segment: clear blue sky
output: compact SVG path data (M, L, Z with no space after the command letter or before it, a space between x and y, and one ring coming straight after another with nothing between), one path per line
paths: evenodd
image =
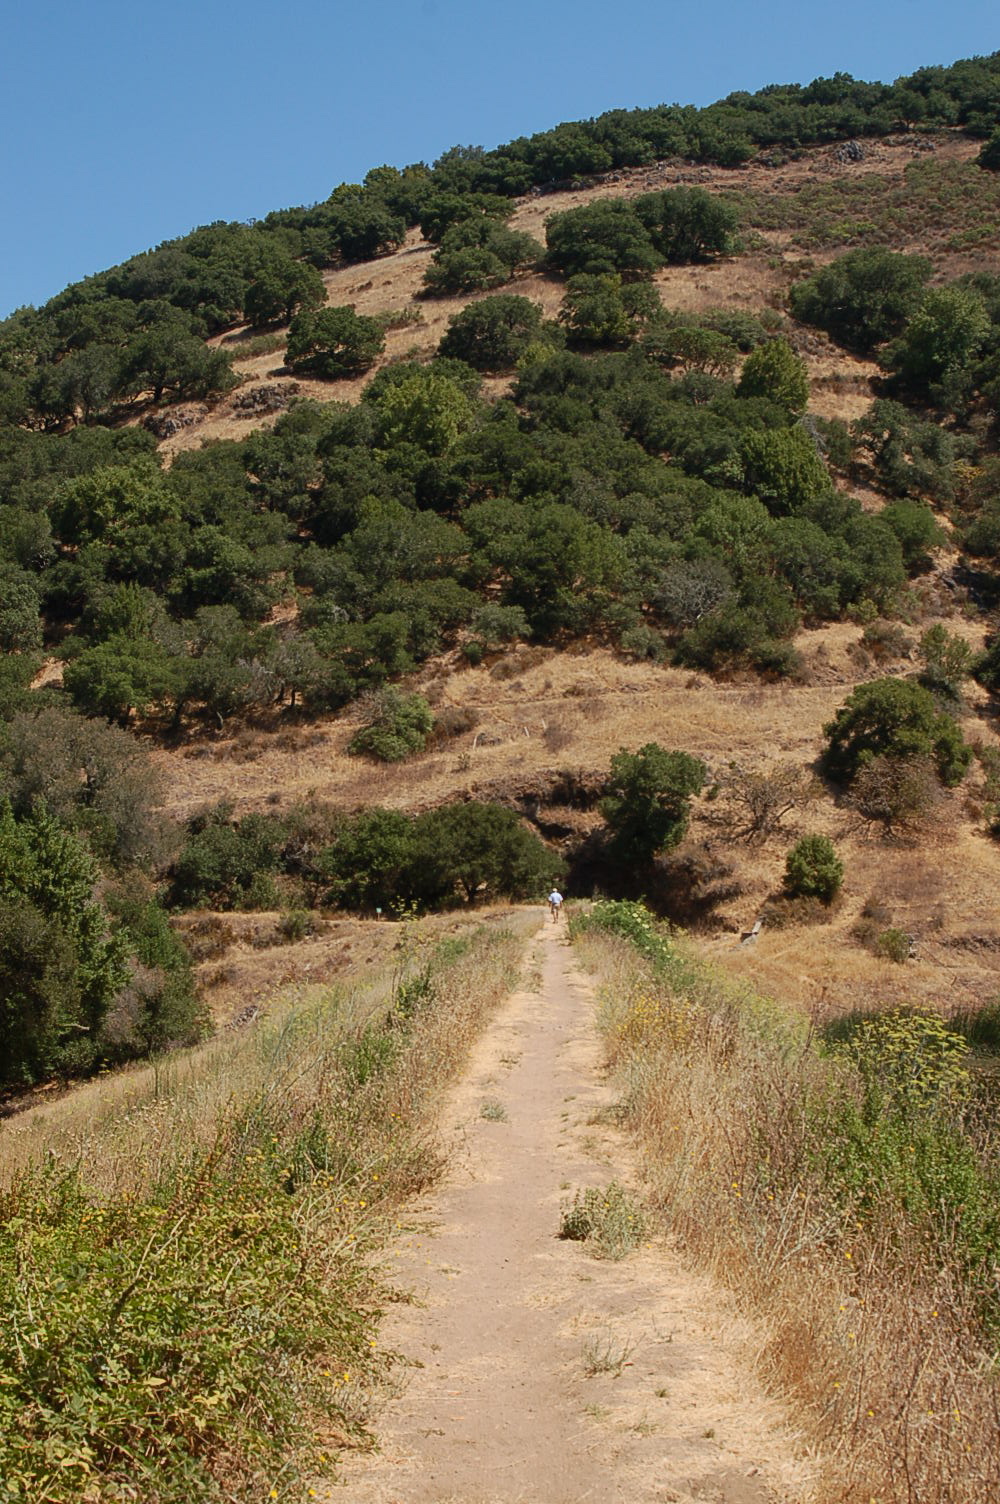
M21 304L42 302L66 284L209 220L252 218L274 208L320 200L340 181L359 179L371 165L429 160L455 143L489 145L610 108L674 102L706 104L729 91L847 71L861 78L889 80L923 65L1000 49L1000 6L990 0L836 0L772 0L767 6L732 0L516 0L485 5L472 0L296 0L285 6L254 0L179 0L158 7L120 0L51 0L45 4L7 4L0 62L0 176L6 228L0 241L0 317Z

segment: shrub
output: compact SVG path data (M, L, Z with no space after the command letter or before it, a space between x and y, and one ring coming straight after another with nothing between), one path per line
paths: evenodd
M187 842L171 868L171 904L184 908L211 905L221 909L274 907L275 892L270 875L278 869L283 831L280 821L272 817L253 814L233 823L229 804L222 804L189 822Z
M909 958L911 945L910 936L904 931L898 928L891 927L879 933L876 942L876 948L877 954L897 964L902 964Z
M353 755L365 755L377 761L390 762L400 761L424 749L433 724L433 715L425 698L418 694L406 694L392 686L376 693L369 702L366 723L349 742L348 751Z
M357 314L348 305L298 313L290 325L286 356L286 362L292 370L326 379L338 379L359 375L371 367L384 349L385 339L384 331L378 320Z
M852 251L791 288L791 307L796 318L826 329L839 343L867 352L899 332L919 301L922 289L932 270L930 262L920 257L905 255L878 249Z
M559 1235L561 1239L592 1243L596 1257L616 1261L622 1259L639 1245L644 1235L644 1220L641 1212L624 1187L613 1180L604 1190L593 1187L575 1193L572 1203L563 1209Z
M735 247L738 220L735 205L700 188L676 188L641 196L634 201L635 214L647 230L655 250L669 263L682 263L706 260L712 255L731 252Z
M928 506L908 499L889 503L880 514L881 518L892 530L899 540L903 553L904 563L909 574L924 573L932 565L931 550L942 545L946 540L945 535Z
M941 699L955 703L960 702L963 680L971 674L975 656L968 642L958 634L952 634L939 622L924 633L919 641L919 651L924 664L920 677L921 684Z
M478 371L511 370L541 330L542 315L539 307L526 298L510 294L481 299L468 305L458 313L451 316L448 329L440 343L439 355L461 359Z
M100 1058L99 1036L107 1013L128 979L127 949L122 935L112 935L105 910L94 898L98 868L81 840L62 828L40 801L23 820L16 820L8 802L0 800L0 1085L27 1084L58 1072L74 1074L91 1070Z
M863 765L880 754L901 758L931 757L941 781L950 788L962 780L973 754L952 717L938 709L932 694L920 685L886 677L857 687L824 730L828 742L821 761L825 770L832 778L849 784Z
M842 882L844 869L829 838L822 835L810 835L801 838L788 853L783 884L785 892L791 897L815 898L826 904L831 902L839 890Z
M700 760L680 751L668 751L655 742L646 744L634 753L622 750L612 758L607 794L599 807L611 834L609 846L612 853L623 864L648 864L656 853L677 846L688 828L691 798L704 786L706 767Z
M744 363L737 388L737 395L744 398L764 397L795 416L805 411L809 397L809 381L805 362L795 354L790 345L784 339L776 339L756 347Z
M656 249L649 231L638 216L633 205L620 200L602 200L551 216L545 224L549 266L565 275L651 272L662 264L663 257Z
M766 840L778 830L782 822L792 811L814 800L817 790L816 781L807 773L790 763L767 768L751 768L732 760L720 777L719 785L723 798L738 812L739 832L749 840Z

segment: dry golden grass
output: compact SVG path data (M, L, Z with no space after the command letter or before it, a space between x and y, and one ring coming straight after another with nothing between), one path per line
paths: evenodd
M797 1179L807 1101L822 1101L832 1067L809 1050L805 1037L743 990L718 982L704 969L673 993L623 941L586 931L577 940L584 963L602 982L601 1024L628 1123L640 1144L650 1199L681 1246L733 1292L738 1305L752 1318L750 1356L766 1384L799 1406L798 1420L828 1459L819 1495L831 1504L991 1504L1000 1490L1000 1422L992 1361L970 1300L941 1247L932 1258L915 1229L876 1209L864 1224L854 1212L833 1213L807 1176Z
M488 1011L509 989L526 937L537 925L537 912L485 907L467 916L448 915L424 919L417 929L389 923L367 926L379 935L333 987L320 980L289 982L257 997L262 1016L238 1028L223 1028L204 1045L175 1052L154 1063L103 1075L61 1094L40 1091L34 1102L0 1123L2 1182L45 1155L79 1165L88 1184L109 1194L142 1193L183 1148L184 1154L211 1144L223 1112L273 1090L300 1104L306 1118L326 1056L339 1038L359 1034L368 1018L381 1015L406 969L413 969L440 939L484 936L448 972L448 1006L424 1022L421 1048L422 1092L433 1094L460 1069L470 1041ZM412 1079L403 1093L411 1102L417 1089Z

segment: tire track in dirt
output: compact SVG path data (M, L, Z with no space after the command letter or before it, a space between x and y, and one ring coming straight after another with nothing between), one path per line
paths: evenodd
M396 1279L415 1301L392 1307L382 1338L414 1364L376 1422L380 1452L346 1459L337 1482L322 1490L332 1504L646 1504L806 1504L812 1472L780 1412L738 1360L741 1333L717 1286L687 1270L669 1246L647 1244L620 1263L598 1261L583 1244L558 1240L561 1207L577 1188L633 1178L625 1137L609 1125L614 1096L603 1081L589 982L575 969L561 926L545 924L534 943L528 987L513 994L478 1046L468 1072L448 1100L443 1123L451 1143L448 1180L417 1204L413 1220L422 1226L394 1251Z

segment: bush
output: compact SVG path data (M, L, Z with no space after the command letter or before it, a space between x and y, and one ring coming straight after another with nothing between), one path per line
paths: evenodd
M445 805L414 818L397 811L372 809L361 813L343 824L334 843L322 855L319 866L331 881L330 899L349 908L381 908L390 912L414 905L421 909L454 907L459 894L470 903L482 896L517 898L535 897L547 889L562 871L562 863L512 812L497 805L469 801Z
M800 839L787 855L783 884L784 890L789 897L815 898L828 905L839 891L845 870L829 838L821 835L810 835Z
M578 274L649 273L661 265L664 258L654 245L651 235L637 214L633 205L620 200L602 200L551 216L545 224L549 266L567 276Z
M656 743L648 743L634 753L622 750L612 758L607 794L599 807L611 834L609 850L623 865L648 864L658 852L671 849L679 844L687 829L691 798L702 789L706 775L705 765L698 759L679 751L668 751Z
M510 230L490 218L480 217L458 222L448 229L424 276L424 287L432 294L488 290L509 281L517 268L531 264L542 257L542 247L530 236Z
M876 940L876 951L878 955L897 964L902 964L909 958L911 946L911 938L906 932L893 926L879 933Z
M390 686L374 695L369 703L366 723L349 742L348 751L353 755L364 755L381 762L396 762L423 750L433 725L433 714L425 698L418 694L406 694Z
M952 788L963 778L973 754L952 717L938 709L932 694L920 685L886 677L857 687L824 730L828 742L821 761L826 772L839 782L850 783L863 765L881 754L902 759L927 757L932 759L941 782Z
M712 255L731 252L735 247L738 220L735 207L723 199L698 188L676 188L641 196L634 201L634 213L646 228L655 249L668 263L682 263L706 260Z
M645 1234L641 1210L618 1182L612 1181L605 1189L591 1187L575 1193L572 1203L562 1210L559 1238L566 1240L591 1242L597 1257L615 1261L622 1259L639 1245Z
M791 288L791 307L796 318L827 330L839 343L867 352L899 332L918 302L932 269L930 262L920 257L876 249L852 251Z
M285 363L294 371L333 380L359 375L372 366L384 349L385 337L383 327L377 319L356 314L352 308L345 305L298 313L290 325Z
M128 980L127 948L122 936L112 934L104 908L94 899L97 867L82 841L61 827L40 801L23 820L16 820L8 802L0 800L0 1086L25 1085L57 1073L78 1074L92 1070L100 1058L100 1032L111 1005Z
M737 395L743 398L764 397L794 416L804 412L809 400L809 380L805 363L784 339L776 339L756 347L744 363L737 388Z
M469 305L450 318L448 329L439 346L440 355L464 361L476 370L495 371L512 369L541 329L542 317L540 308L527 298L508 294L482 299Z
M188 840L171 869L171 904L176 907L187 908L211 905L221 909L275 907L276 894L270 875L278 869L283 833L281 822L272 817L253 814L236 823L232 823L230 806L222 804L188 823Z

